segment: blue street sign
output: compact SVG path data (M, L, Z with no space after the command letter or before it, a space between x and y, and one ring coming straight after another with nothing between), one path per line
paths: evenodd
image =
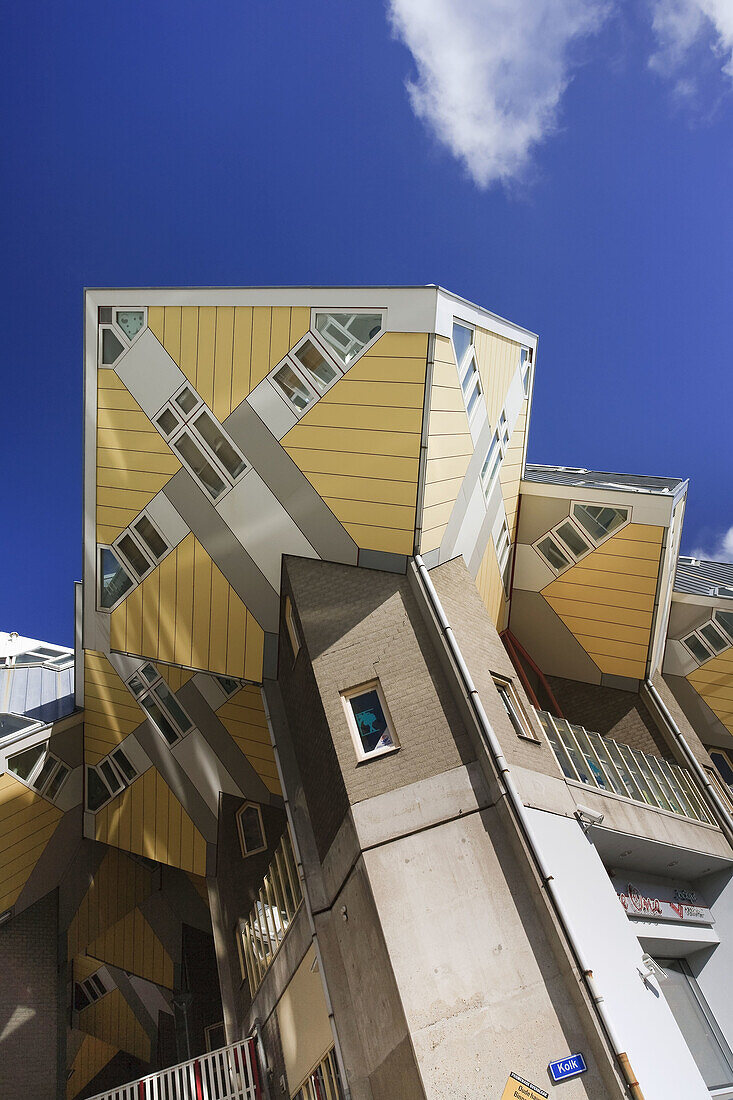
M550 1063L548 1067L553 1082L557 1082L562 1081L586 1072L587 1067L582 1054L578 1053Z

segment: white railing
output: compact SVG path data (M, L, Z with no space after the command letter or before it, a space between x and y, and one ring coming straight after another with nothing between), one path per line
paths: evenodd
M636 749L561 718L557 718L545 711L536 711L558 763L567 779L581 782L592 787L708 824L715 824L689 773L677 764Z
M281 946L290 925L302 902L302 890L289 832L286 828L258 892L257 899L248 916L239 921L239 944L242 973L248 980L253 997Z
M250 1039L228 1046L95 1096L90 1100L261 1100L261 1092L254 1040Z

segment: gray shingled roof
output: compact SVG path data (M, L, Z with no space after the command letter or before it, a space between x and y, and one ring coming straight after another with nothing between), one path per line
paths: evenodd
M603 489L615 489L656 494L674 495L679 488L685 484L683 479L658 477L642 475L593 471L577 468L526 463L524 480L552 484Z
M733 598L733 564L714 561L707 561L684 556L679 556L673 590L685 593L706 596Z

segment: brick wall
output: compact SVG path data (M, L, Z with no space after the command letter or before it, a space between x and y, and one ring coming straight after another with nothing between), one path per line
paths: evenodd
M64 1024L60 1017L57 991L58 973L58 915L57 894L55 890L0 928L0 1036L0 1097L4 1100L53 1100L57 1095L57 1064L60 1031Z
M348 798L352 804L440 773L475 759L475 753L406 576L302 559L287 559L286 569L325 716ZM359 763L353 743L340 693L373 679L379 679L400 745L399 752ZM287 676L280 672L284 696L290 696L289 718L296 737L302 742L304 730L298 733L297 702ZM301 762L304 786L310 804L309 785ZM323 786L323 779L311 766L314 780Z
M635 749L668 759L673 760L674 756L661 732L638 693L556 677L547 677L550 685L565 718L586 728L610 737Z

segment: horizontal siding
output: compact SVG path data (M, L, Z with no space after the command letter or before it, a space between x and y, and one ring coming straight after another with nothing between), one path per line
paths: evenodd
M98 868L92 877L86 893L68 928L67 937L68 956L73 957L86 951L89 944L97 940L109 928L146 899L152 891L152 878L150 870L113 847L108 850Z
M0 912L13 906L63 816L62 812L7 772L0 776Z
M490 424L496 428L499 415L505 404L507 394L511 381L519 367L521 344L480 328L475 329L475 342L478 365Z
M114 371L102 370L98 375L97 439L97 487L96 518L98 543L110 543L126 528L152 498L180 468L180 464ZM131 482L130 471L143 476Z
M499 632L505 627L506 603L506 596L497 561L493 539L489 538L476 578L476 586L494 624Z
M220 720L270 791L279 795L281 790L260 689L247 685L217 710L217 716Z
M144 714L104 654L86 650L84 654L84 733L85 759L88 763L95 764L144 721Z
M733 734L733 650L728 650L715 657L687 676L688 681L731 734Z
M428 335L386 333L284 437L281 444L361 548L409 554L413 547ZM380 481L396 482L380 494Z
M165 864L200 875L206 874L206 843L188 815L155 768L151 767L120 795L96 814L95 821L95 839L102 842Z
M439 547L473 452L473 444L457 372L452 341L437 335L435 342L433 374L428 425L427 455L420 550L423 554Z
M73 1100L112 1059L118 1052L118 1047L90 1035L85 1035L81 1044L74 1057L66 1084L66 1100Z
M114 1047L126 1051L147 1064L151 1058L150 1040L127 1002L118 989L114 989L96 1002L82 1010L78 1016L78 1025L80 1030Z
M191 532L111 614L111 649L146 657L167 664L175 664L219 674L259 681L262 676L264 632L198 540Z
M630 523L544 589L542 594L602 672L641 679L645 675L664 528Z

